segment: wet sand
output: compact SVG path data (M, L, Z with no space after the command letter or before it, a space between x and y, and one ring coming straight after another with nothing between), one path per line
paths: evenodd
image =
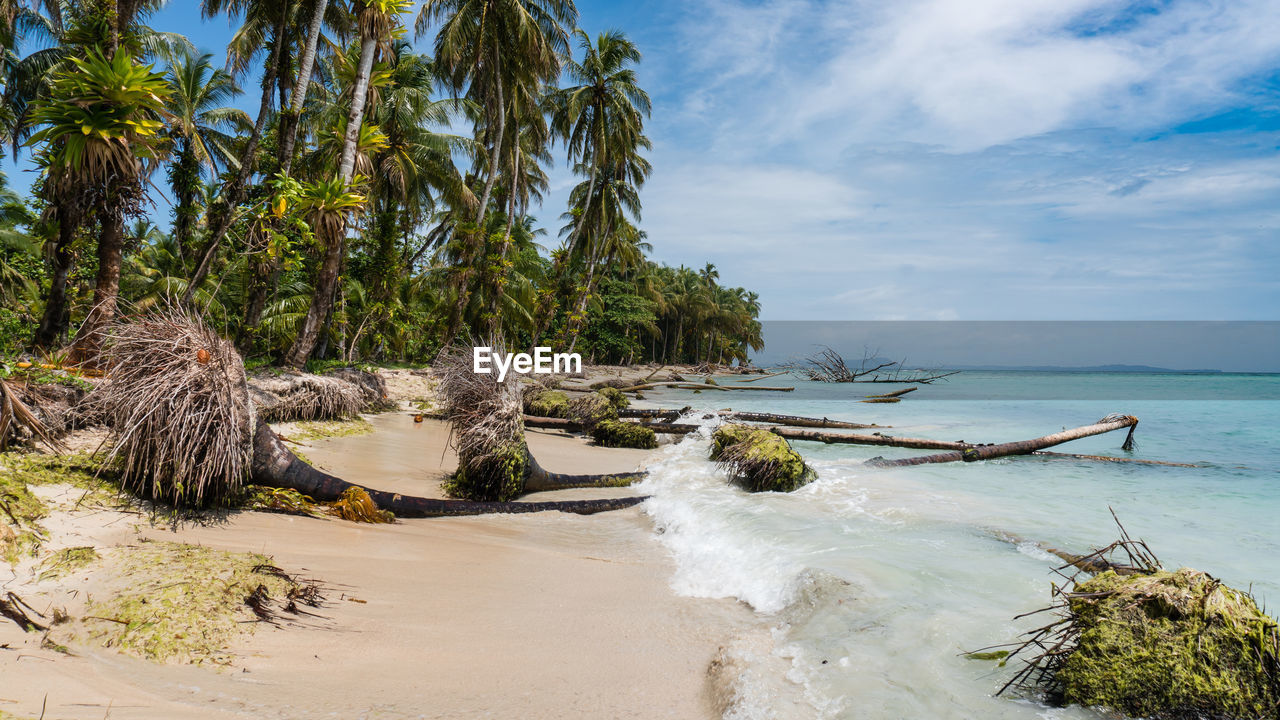
M99 649L73 648L76 658L40 649L38 636L20 633L12 622L0 622L0 684L0 712L38 717L47 695L47 718L103 718L109 706L111 718L335 717L346 718L699 718L716 714L707 669L719 647L750 624L750 613L736 602L676 597L669 588L671 565L640 508L585 517L561 513L413 520L378 526L264 513L240 513L220 525L131 529L134 518L99 512L54 523L55 535L73 529L96 544L128 544L140 536L267 554L282 568L323 582L328 600L317 616L282 627L263 626L233 649L237 660L223 668L152 664ZM439 480L453 467L443 424L390 413L373 417L375 434L316 442L301 449L316 464L349 480L403 493L439 494ZM551 433L530 433L529 446L545 467L558 472L615 472L635 469L647 452L594 448L580 439ZM577 489L555 497L627 495L624 489Z

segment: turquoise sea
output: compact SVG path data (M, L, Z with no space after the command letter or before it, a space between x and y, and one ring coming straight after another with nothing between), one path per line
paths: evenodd
M1039 718L1098 717L1090 709L1052 709L1026 698L994 696L1009 670L961 657L962 652L1014 639L1034 621L1013 621L1014 616L1046 605L1058 560L1035 548L1034 542L1079 551L1115 540L1113 509L1133 536L1145 539L1167 567L1193 566L1253 592L1273 613L1280 604L1280 375L971 372L922 387L896 404L862 404L862 397L905 387L900 385L815 383L783 375L753 384L796 386L794 393L660 391L646 399L665 408L759 410L891 425L890 434L982 443L1026 439L1093 422L1112 412L1139 416L1134 457L1200 464L1196 469L1030 457L876 470L862 464L873 456L895 457L928 451L801 442L793 444L820 474L816 482L794 493L749 495L729 485L706 457L710 437L705 431L664 447L641 489L654 495L645 506L676 566L671 585L681 595L736 598L751 606L760 620L760 634L741 638L727 649L725 691L733 696L728 718ZM1122 455L1123 430L1055 448L1065 452ZM1004 539L1011 535L1030 541L1018 546Z

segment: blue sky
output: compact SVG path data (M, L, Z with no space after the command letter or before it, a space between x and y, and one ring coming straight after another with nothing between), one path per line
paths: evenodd
M639 76L655 101L650 126L654 175L643 192L644 222L657 259L671 264L716 262L724 282L757 290L770 320L1276 319L1280 288L1280 4L1269 0L1116 2L1111 0L674 0L612 3L579 1L583 29L621 28L646 53ZM195 2L176 2L151 21L154 27L185 32L201 47L220 52L230 34L225 19L200 22ZM553 230L573 180L562 165L552 170L553 189L538 217Z

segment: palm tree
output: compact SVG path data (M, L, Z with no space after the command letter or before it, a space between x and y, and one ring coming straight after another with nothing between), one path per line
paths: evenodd
M561 72L562 59L568 50L568 30L576 25L577 10L572 0L425 0L417 19L417 32L421 36L434 24L440 25L435 41L435 65L456 94L465 93L480 108L481 120L477 126L482 133L481 143L488 149L488 158L481 168L485 179L473 222L463 229L467 247L462 260L464 267L455 289L458 299L450 315L444 343L451 342L459 329L467 290L483 243L484 217L502 164L503 146L507 139L508 107L513 86L536 87L554 82Z
M235 73L245 72L260 49L270 48L264 67L258 113L251 131L240 152L236 172L226 180L216 202L209 209L207 222L208 232L196 258L196 265L182 299L183 304L189 304L206 277L219 248L235 220L236 210L244 200L248 181L257 166L258 147L268 120L272 114L273 91L280 77L290 39L291 20L294 3L289 0L202 0L202 14L208 19L224 12L234 15L242 15L244 19L228 49L229 63Z
M229 150L233 138L224 131L231 130L246 132L252 125L247 113L225 105L241 92L230 74L211 65L212 54L197 55L183 54L175 59L167 74L172 90L168 136L174 144L174 158L169 170L169 177L175 201L173 230L179 259L191 253L195 224L200 211L196 201L202 194L202 167L216 174L218 164L235 167L239 161Z
M124 217L137 214L144 196L143 182L162 146L160 119L171 90L161 75L135 62L128 52L120 50L110 59L93 49L86 58L69 57L73 69L59 73L53 81L49 96L33 102L32 123L40 128L26 144L45 144L41 151L46 167L46 182L60 196L76 198L81 210L95 212L100 228L97 251L98 264L93 307L72 344L88 358L96 355L98 332L115 317L124 240Z
M343 149L338 168L338 178L345 192L349 190L353 178L358 145L375 55L378 51L389 51L401 15L412 5L411 0L352 0L360 37L360 58L351 97L351 106L345 129ZM322 327L332 307L339 280L339 272L345 249L345 222L332 234L318 233L324 240L324 254L316 275L312 302L297 338L285 359L286 363L295 367L302 367L315 348Z
M329 4L327 0L313 0L306 38L295 81L290 96L290 105L288 109L281 112L280 129L279 154L282 176L290 177L294 156L300 118L314 71L319 41L325 21L325 14Z
M571 254L582 257L586 278L570 318L571 347L575 345L595 279L595 266L603 256L595 245L620 225L614 218L618 210L596 208L598 183L620 183L631 186L630 195L643 184L651 169L638 152L651 146L643 132L643 121L650 113L650 98L637 84L633 65L642 59L638 49L624 34L613 30L600 34L594 44L585 32L577 30L575 34L583 51L583 61L570 61L568 73L578 84L552 93L550 99L552 126L567 147L569 160L575 164L575 170L589 177L584 188L570 200L576 220L567 230L567 245ZM638 219L638 198L631 213Z
M594 193L593 186L601 170L617 156L633 153L639 147L650 147L642 135L643 117L649 117L651 104L647 93L638 86L632 65L640 62L641 54L634 44L620 31L607 31L599 35L594 45L586 33L579 29L574 31L584 54L582 62L569 60L568 76L579 84L552 92L550 100L553 129L567 146L569 163L583 163L589 170L590 180L586 196L588 203ZM569 239L572 247L584 230L580 221ZM580 220L586 217L589 207L583 207Z

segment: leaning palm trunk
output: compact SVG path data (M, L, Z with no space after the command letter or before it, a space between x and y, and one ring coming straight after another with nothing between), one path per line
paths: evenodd
M315 349L321 330L331 310L339 281L339 272L345 248L345 222L325 244L325 254L317 274L312 300L298 336L286 357L286 363L295 367L302 367ZM345 186L349 186L353 176L357 145L377 43L375 38L367 31L362 39L360 60L352 98L352 106L345 132L343 151L338 172Z
M502 502L436 499L409 496L377 490L366 490L380 509L389 510L399 517L428 517L557 511L584 515L630 507L644 501L645 497L631 497L570 501L528 502ZM322 472L299 460L264 423L258 427L254 444L253 478L255 482L267 486L294 489L317 500L336 500L349 489L358 486ZM593 485L591 476L562 476L544 472L543 489L559 489Z
M280 151L281 173L286 177L290 176L299 125L299 118L305 103L316 56L318 41L323 29L324 16L329 0L314 0L313 13L302 58L300 59L299 72L292 90L289 110L282 118L284 125L284 140Z
M252 130L239 158L239 166L234 176L224 185L219 198L209 213L210 228L206 239L198 254L198 263L181 298L182 305L190 305L198 289L210 271L218 250L235 220L237 208L245 197L248 180L256 166L257 150L272 107L272 91L280 69L284 44L283 35L287 26L289 3L281 3L281 14L274 29L275 42L263 78L259 111Z

